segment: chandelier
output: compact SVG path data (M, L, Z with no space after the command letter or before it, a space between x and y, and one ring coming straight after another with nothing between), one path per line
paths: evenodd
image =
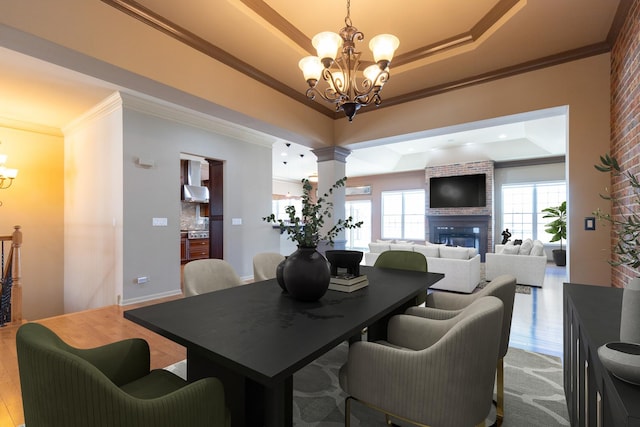
M17 169L11 169L4 167L8 156L4 154L0 154L0 189L6 189L10 187L17 175L18 171Z
M366 67L359 76L361 52L357 51L355 47L355 42L364 40L364 34L353 27L350 17L350 0L347 0L347 14L344 21L346 26L341 29L339 34L331 32L322 32L313 37L312 43L317 52L317 56L309 56L299 60L299 65L309 86L306 92L307 97L312 100L318 95L327 102L335 104L337 111L343 110L350 122L360 107L372 104L377 106L381 104L380 92L383 86L389 79L389 65L395 51L399 45L399 39L393 35L385 34L378 35L371 39L369 46L373 53L375 63ZM322 88L317 86L321 78L325 82Z

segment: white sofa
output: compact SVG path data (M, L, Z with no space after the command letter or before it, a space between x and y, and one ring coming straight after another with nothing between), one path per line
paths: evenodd
M534 241L527 239L520 245L514 245L511 241L506 245L495 245L495 253L487 253L485 256L485 274L487 280L491 280L498 276L505 274L513 275L516 279L517 283L531 286L542 287L544 279L547 260L543 245L540 241Z
M476 287L480 281L480 257L475 248L448 247L443 245L428 244L422 245L410 243L372 242L369 246L370 252L364 253L364 265L373 266L380 253L389 250L404 250L420 252L424 254L427 260L428 270L432 272L443 273L445 277L430 288L436 289L467 293L471 293Z

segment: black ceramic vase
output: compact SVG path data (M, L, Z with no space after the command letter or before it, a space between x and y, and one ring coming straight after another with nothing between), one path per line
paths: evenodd
M277 266L276 271L276 278L279 285L281 287L283 291L287 292L286 286L285 286L283 274L285 262L286 262L286 258L280 262Z
M328 288L330 279L330 272L328 263L324 256L318 252L315 248L298 247L298 249L288 257L285 261L283 269L283 277L286 288L290 295L297 300L306 301L316 301L322 297L326 292Z

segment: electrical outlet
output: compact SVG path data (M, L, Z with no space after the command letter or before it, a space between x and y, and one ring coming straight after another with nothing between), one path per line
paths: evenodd
M135 282L137 284L144 284L149 282L149 277L147 276L141 276L143 277L138 277Z

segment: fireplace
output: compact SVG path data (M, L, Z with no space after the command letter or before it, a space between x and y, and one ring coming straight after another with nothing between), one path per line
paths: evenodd
M475 247L481 256L481 261L484 262L488 246L488 232L490 216L486 215L448 215L444 216L440 215L436 216L427 216L429 225L429 241L433 243L442 244L449 246L454 246Z

